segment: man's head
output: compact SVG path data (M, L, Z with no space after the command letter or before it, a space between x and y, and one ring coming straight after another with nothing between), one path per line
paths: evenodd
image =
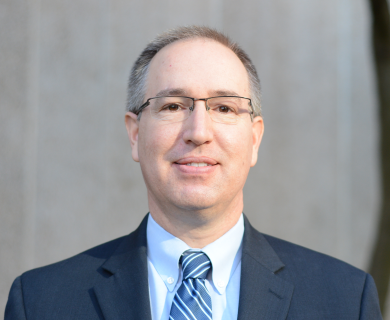
M126 115L126 124L132 148L133 159L140 162L141 168L148 191L149 208L153 216L162 225L172 221L176 224L191 225L201 224L213 219L237 220L243 208L243 199L242 192L250 167L256 165L257 153L263 131L263 122L258 110L251 118L252 109L247 98L253 99L251 81L245 66L235 52L221 42L209 37L197 36L173 41L156 52L147 67L146 77L143 87L144 93L141 100L132 104ZM193 111L189 111L180 103L162 105L152 102L142 112L142 117L138 117L138 108L149 99L161 96L184 96L199 99L221 96L238 96L244 98L233 98L242 102L237 112L220 105L214 109L206 110L206 101L194 101ZM137 61L132 73L131 85L137 75L134 70L142 59L142 55ZM180 118L180 114L188 111L187 116ZM208 100L208 107L213 104Z
M143 103L145 96L145 87L150 63L154 56L164 47L174 42L187 39L201 38L213 40L220 43L233 51L237 56L247 70L250 86L251 98L255 116L261 116L261 101L260 82L255 67L249 57L239 45L231 40L225 35L213 29L202 26L190 26L177 28L164 33L157 37L147 45L136 61L131 72L128 87L127 110L136 113L139 108Z

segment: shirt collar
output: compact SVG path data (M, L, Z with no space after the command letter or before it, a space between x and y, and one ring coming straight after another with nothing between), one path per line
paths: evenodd
M191 248L187 244L178 238L175 237L164 229L153 219L151 214L149 213L147 227L147 253L148 257L169 291L173 291L180 275L179 260L183 252Z
M180 277L180 270L179 261L180 257L184 251L191 249L186 243L170 234L159 225L155 221L149 213L147 228L147 237L148 257L169 291L173 291ZM241 246L244 230L243 216L241 215L238 221L229 231L212 243L201 249L193 249L196 251L203 251L210 258L212 265L212 270L211 279L214 287L220 294L224 293L231 277L241 260L242 250Z

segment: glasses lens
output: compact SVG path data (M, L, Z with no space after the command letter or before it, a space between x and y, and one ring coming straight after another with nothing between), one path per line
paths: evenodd
M237 97L217 97L208 100L209 111L212 119L216 122L231 124L235 123L242 117L251 113L250 99L248 99Z
M190 108L193 103L191 99L182 97L158 97L150 100L150 108L152 117L155 119L164 121L175 122L183 121L189 117L190 112Z

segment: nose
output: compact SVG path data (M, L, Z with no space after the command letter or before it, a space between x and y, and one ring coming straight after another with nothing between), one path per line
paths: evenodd
M193 143L198 146L204 144L210 143L213 138L213 122L210 117L206 109L205 101L198 100L194 102L194 108L189 118L185 121L184 126L184 131L183 138L186 143Z

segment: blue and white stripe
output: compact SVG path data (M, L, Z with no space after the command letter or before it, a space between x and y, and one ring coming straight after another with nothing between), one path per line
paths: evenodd
M205 279L211 267L211 262L205 253L201 252L184 252L181 258L181 261L183 273L183 281L176 293L172 305L170 313L170 320L212 320L212 307L210 295L205 285Z

